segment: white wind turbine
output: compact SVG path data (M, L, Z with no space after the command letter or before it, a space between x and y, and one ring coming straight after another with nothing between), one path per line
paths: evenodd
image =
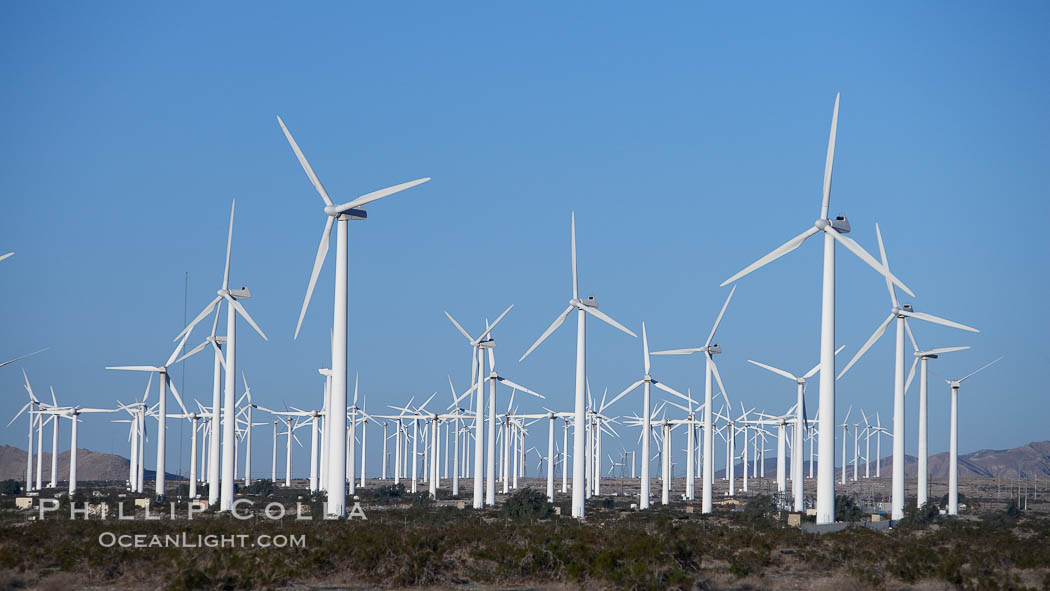
M110 413L115 412L120 409L110 409L84 408L77 406L69 409L65 409L60 413L63 417L71 419L72 423L71 432L71 442L69 462L68 492L71 497L75 492L77 484L77 451L79 415L83 413Z
M251 294L247 287L232 291L229 287L233 225L235 201L231 207L224 273L222 282L216 296L202 311L176 338L182 337L183 345L195 325L205 317L225 299L227 303L227 332L226 336L225 385L223 393L221 420L222 435L221 448L221 474L219 482L209 482L209 498L213 489L220 486L219 511L232 511L236 462L235 448L236 428L235 400L236 396L236 317L241 315L264 340L269 340L238 300L250 299ZM163 433L157 438L163 442ZM212 344L217 347L217 343L213 339ZM219 407L215 403L213 412ZM212 437L215 442L219 437ZM213 421L217 417L213 414Z
M829 219L829 207L839 102L837 93L833 114L826 158L820 215L813 226L761 258L725 281L722 287L798 248L806 239L820 232L824 233L824 249L821 326L821 365L819 395L819 425L816 523L821 524L834 523L834 461L835 373L834 369L835 331L835 241L840 243L874 269L888 278L910 295L914 294L852 239L843 234L850 232L850 223L844 215Z
M718 383L720 389L725 397L725 389L713 358L714 354L721 354L723 349L717 344L712 344L717 330L735 291L735 285L727 297L703 347L687 348L653 352L653 355L681 355L697 353L705 353L705 392L703 428L702 481L702 513L711 513L713 508L712 496L714 473L713 459L714 451L712 407L713 392L712 375Z
M472 337L446 310L445 314L460 332L466 337L472 348L472 359L471 388L454 400L453 405L472 392L477 392L475 414L475 457L473 495L473 508L480 509L485 504L494 504L495 484L495 381L491 384L490 391L488 432L488 455L484 456L484 439L482 431L484 424L484 409L483 390L485 359L484 350L494 348L495 340L488 337L490 333L512 308L512 304L500 314L492 324L476 338ZM482 483L482 459L485 459L485 478L488 482ZM483 484L485 488L485 499L481 498Z
M641 385L643 386L642 433L641 437L643 458L650 458L651 410L651 386L655 386L660 389L689 401L691 408L692 400L688 397L654 379L650 372L651 364L645 324L642 321L643 360L644 374L642 379L633 383L603 406L603 410L611 405ZM639 509L646 509L650 507L650 461L643 461L641 469L641 479ZM689 487L691 471L687 477L687 489ZM690 443L692 439L690 430Z
M948 496L949 498L948 515L958 515L958 393L962 382L1000 361L1002 356L957 380L942 379L951 387L950 428L949 490Z
M928 412L927 383L927 361L945 353L969 349L969 346L937 348L925 351L920 350L909 326L906 322L905 327L914 350L914 358L906 381L905 388L906 393L915 375L916 366L920 365L919 437L918 446L917 491L917 504L920 508L928 502Z
M331 398L325 423L328 448L327 459L327 486L328 500L326 512L330 515L344 516L346 511L345 448L343 442L346 436L345 410L348 375L347 369L348 289L348 221L353 220L365 220L367 216L364 206L374 201L428 181L429 177L419 179L369 193L341 205L335 205L282 120L278 117L278 121L290 145L306 174L324 202L325 224L295 332L297 338L319 273L328 251L332 226L337 225L336 275L332 347L332 377Z
M801 376L797 376L784 370L749 359L748 362L796 382L796 422L793 434L793 449L791 466L792 484L794 496L794 512L803 512L803 474L802 468L803 459L802 451L803 424L808 430L808 416L807 416L804 396L806 380L814 375L819 371L821 366L819 362L810 370ZM844 344L835 351L836 355L844 349Z
M167 390L169 386L180 406L184 408L181 399L175 386L168 373L168 368L172 365L183 349L190 333L186 332L175 349L169 356L166 362L160 366L107 366L107 370L139 371L159 374L159 393L157 447L156 474L155 481L155 495L160 498L165 496L166 422L167 418L166 402L167 396Z
M899 305L892 282L887 277L886 286L890 297L891 311L884 321L878 326L872 335L839 374L839 378L884 334L890 322L896 320L896 336L894 362L894 405L893 428L893 457L891 507L891 519L902 519L904 515L905 477L905 404L904 343L906 319L911 318L977 333L978 329L928 314L914 311L911 305ZM876 230L883 268L889 273L889 265L879 227L876 223Z
M579 298L579 290L576 255L575 218L573 213L571 219L571 241L572 297L568 306L541 335L537 340L522 356L518 362L522 361L541 343L560 326L574 309L577 311L577 332L574 421L573 446L573 471L572 516L579 519L584 518L585 480L585 467L583 461L585 454L585 436L584 429L586 424L585 409L586 357L586 315L590 314L635 338L637 335L598 309L598 300L592 296L585 299Z
M42 428L42 417L40 410L51 406L40 401L35 395L28 380L28 376L23 368L24 386L30 400L19 410L9 422L8 427L20 416L28 410L29 425L28 430L27 465L26 478L27 484L25 490L29 491L40 488L39 484L40 476L40 464L42 457L42 446L41 441L42 431L38 434L37 457L38 466L37 473L37 485L34 484L32 465L33 461L33 432L35 423L40 423Z

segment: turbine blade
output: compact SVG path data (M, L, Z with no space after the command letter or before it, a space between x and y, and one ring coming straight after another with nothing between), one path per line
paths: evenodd
M887 328L896 316L892 312L876 329L867 341L842 370L836 379L840 379L859 359L885 332Z
M941 325L965 330L976 333L981 331L975 328L942 318L921 312L910 312L902 309L901 314L913 318Z
M573 305L569 305L569 307L555 319L553 323L546 329L532 346L523 354L519 360L520 363L547 338L562 324L574 307Z
M514 306L512 303L508 308L503 311L492 324L489 325L483 333L479 336L478 341L484 340L490 333L495 327L506 315Z
M277 119L287 139L309 179L324 201L326 205L330 206L334 204L328 195L325 189L318 178L315 174L307 160L285 125L282 119L278 115Z
M658 388L666 392L679 397L691 403L692 401L690 397L684 395L670 387L660 382L653 380L653 385Z
M29 357L37 354L41 352L46 351L49 347L44 348L39 350L31 353L26 354L4 362L0 363L0 367L10 364Z
M319 274L329 248L331 230L334 223L335 217L328 216L315 259L314 265L312 269L308 286L297 324L293 339L297 339L303 321Z
M691 354L705 351L707 347L696 347L692 348L677 349L657 351L650 353L653 355L680 355Z
M803 375L803 378L807 379L819 372L821 365L819 361L813 368ZM835 352L836 357L845 347L845 345L841 345Z
M797 377L783 370L749 359L748 362L789 379L793 381L797 381ZM819 370L819 364L818 367Z
M829 207L832 178L833 164L837 130L837 121L840 98L840 93L836 93L835 104L829 137L823 185L821 213L820 219L827 219Z
M910 328L910 325L905 318L905 326L906 332L913 346L913 350L918 353L920 350Z
M643 342L644 370L647 376L650 372L650 355L647 340L646 330L644 321L642 322Z
M1001 355L1000 357L985 365L980 368L960 379L957 381L960 383L993 365L999 361L1004 358Z
M925 352L928 354L937 354L937 355L945 353L969 349L969 346L964 346L960 347L954 347L938 348Z
M838 232L828 224L823 230L829 234L838 242L844 246L863 261L911 296L915 298L915 294L902 282L885 267L878 262L857 243L853 239Z
M720 284L720 288L733 282L767 264L791 252L796 249L807 239L819 231L815 226L807 229L807 230L783 244Z
M915 375L916 368L919 361L919 357L914 357L913 361L910 368L906 381L905 388L905 394L906 396Z
M429 181L431 177L425 177L372 192L361 196L353 200L338 207L337 212L341 213L354 208L360 207L377 200Z
M236 310L256 331L265 341L269 341L267 337L251 317L243 306L243 305L231 296L227 295L226 297L229 302Z
M714 324L704 347L710 346L722 319L735 291L736 286L734 285L726 299Z
M584 311L590 314L612 326L637 339L637 335L607 315L596 308L594 308L587 306L581 306Z
M112 370L133 371L144 371L153 372L160 371L160 367L150 366L108 366L104 369Z
M610 406L624 396L635 389L645 381L643 380L639 380L629 386L623 391L612 399L606 404L606 408Z
M222 285L222 289L224 290L228 289L230 268L232 240L234 217L235 199L231 204L231 209L226 254L224 275Z
M473 344L476 340L468 333L446 310L444 313L459 331Z
M577 265L576 246L575 215L572 211L571 218L571 256L572 278L573 299L578 299L578 278Z
M875 223L876 231L882 264L889 271L889 265L885 250L880 228L878 223ZM884 278L886 285L888 291L891 299L892 307L899 307L898 301L892 283L888 278Z
M516 390L522 391L533 396L543 399L546 397L507 379L502 377L497 377L498 381Z

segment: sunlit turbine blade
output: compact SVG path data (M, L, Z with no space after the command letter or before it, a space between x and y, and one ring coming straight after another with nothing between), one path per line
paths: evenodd
M474 338L470 336L460 324L445 310L445 314L454 325L472 344L476 342Z
M957 381L960 383L982 371L993 365L1004 358L1002 356L998 358L965 376Z
M639 380L626 388L626 389L609 401L606 405L606 408L610 406L621 398L635 389L642 384L645 380Z
M908 336L913 346L914 352L919 352L920 350L914 337L909 324L905 318L905 329Z
M533 391L507 379L502 377L497 377L497 381L502 383L517 390L519 390L536 397L543 399L546 397Z
M903 309L900 313L905 316L933 323L977 333L980 330L959 323L921 312L910 312Z
M732 299L736 286L734 285L726 299L714 324L704 347L710 346L730 301Z
M889 271L889 265L882 237L880 228L878 223L875 224L876 230L877 238L882 264ZM887 289L891 298L892 307L899 307L898 301L896 297L892 282L889 279L884 277Z
M385 197L429 181L430 177L423 178L403 183L366 194L359 197L349 202L339 206L336 211L341 213L351 209L363 206L369 203Z
M819 372L821 365L819 361L814 367L803 375L803 378L807 379ZM835 352L836 357L845 347L845 345L841 345Z
M227 295L227 299L229 302L237 311L256 331L265 341L269 341L267 337L247 312L243 305L231 296Z
M839 374L836 379L840 379L859 359L885 332L887 328L896 316L892 312L877 328L861 348L847 364Z
M495 327L506 315L515 305L512 304L500 314L493 323L489 325L483 333L478 337L478 341L484 340Z
M188 414L188 411L184 405L180 395L173 381L165 372L164 376L167 380L167 384L171 390L172 393L183 413Z
M225 362L224 357L218 344L214 341L208 341L214 349L214 353L224 371L226 371L226 366Z
M222 289L224 290L228 289L231 257L232 239L234 219L235 200L232 201L231 208L226 254L225 267L222 285Z
M721 288L771 262L791 252L796 249L807 239L819 231L815 226L807 229L807 230L778 247L720 284Z
M311 273L306 293L297 324L293 339L297 339L306 312L322 266L329 248L331 231L335 218L328 215Z
M574 210L571 215L571 257L572 279L573 299L578 299L578 281L576 243L575 220Z
M37 354L41 352L46 351L50 347L47 347L31 353L26 354L4 362L0 363L0 367L10 364Z
M791 380L796 381L797 377L783 370L749 359L748 362ZM818 367L819 370L819 364Z
M153 372L160 371L160 367L150 366L108 366L104 369L112 370L135 371L144 371Z
M731 407L725 388L717 368L717 366L714 361L710 355L706 355L707 360L711 367L713 375L715 377L727 406Z
M184 348L186 343L189 336L188 331L182 338L178 345L170 355L165 363L165 367L171 366Z
M519 360L521 362L552 333L562 324L574 307L573 305L569 305L564 312L559 315L550 326L546 329L532 346L523 354Z
M277 119L287 139L308 177L326 204L330 206L334 204L328 195L325 189L309 164L306 158L295 141L282 120L278 115Z
M857 243L853 239L837 232L830 224L824 227L824 231L829 234L838 242L844 246L871 267L914 298L915 295L911 290L885 267L878 262Z
M837 93L835 103L829 138L823 184L821 214L819 219L827 219L828 215L832 178L833 164L837 130L837 121L840 98L840 93Z
M707 347L695 347L693 348L689 348L655 351L650 354L654 355L683 355L696 353L705 351Z
M647 376L650 372L650 357L648 345L647 340L646 330L644 321L642 322L643 342L644 370Z
M612 326L637 339L637 335L598 309L588 306L582 306L582 308L586 313L590 314Z
M953 347L937 348L924 352L929 355L937 355L949 352L953 352L957 351L970 349L970 346L963 346L959 347Z
M654 386L666 392L676 396L691 403L691 398L687 396L660 382L653 380L652 383Z
M905 390L905 394L906 396L915 375L916 368L920 360L920 357L915 357L911 365L908 375L906 379Z

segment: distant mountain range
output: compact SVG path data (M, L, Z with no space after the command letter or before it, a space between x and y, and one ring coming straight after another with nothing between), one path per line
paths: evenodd
M1050 441L1041 441L1027 444L1007 450L981 450L959 456L959 478L985 477L991 478L1000 477L1037 476L1050 478ZM948 479L949 454L944 452L930 456L928 463L931 479ZM917 472L917 457L906 454L905 471L909 477ZM892 455L881 458L881 476L888 479L891 475ZM776 477L776 458L767 455L765 473L767 477ZM808 477L809 463L808 444L804 461L804 472ZM852 476L852 455L851 455L846 474ZM716 459L716 466L724 466L724 455ZM742 463L738 462L735 469L737 476L741 475ZM858 472L863 474L865 463L861 458ZM874 476L876 466L873 458L871 466L872 476ZM717 470L716 476L722 477L725 470ZM852 454L852 443L850 442L847 453ZM841 468L836 466L836 477Z
M128 459L118 455L95 452L87 449L78 449L77 462L78 482L105 480L126 481L129 475L130 463ZM4 444L0 449L0 480L10 479L25 481L27 455L25 450ZM58 454L58 480L63 482L68 481L69 451ZM50 479L51 453L44 453L42 464L43 482L45 486ZM153 481L156 471L146 469L144 473L144 481ZM166 473L169 480L181 480L185 477ZM34 457L34 476L36 459Z

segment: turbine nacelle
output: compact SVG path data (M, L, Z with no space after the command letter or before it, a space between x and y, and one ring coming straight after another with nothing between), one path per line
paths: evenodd
M325 215L339 219L343 216L350 220L362 220L367 219L367 211L362 207L355 207L343 210L340 209L345 206L331 205L326 205L324 209Z
M829 226L834 230L841 234L845 234L850 232L851 228L848 217L839 215L832 219L819 219L814 222L814 225L818 230L823 231Z
M234 299L238 300L251 299L251 293L247 286L243 285L240 289L221 289L216 292L218 296L223 297L228 295Z
M570 304L578 308L585 307L597 309L599 308L599 304L598 299L593 296L589 296L586 298L575 298L570 300Z

